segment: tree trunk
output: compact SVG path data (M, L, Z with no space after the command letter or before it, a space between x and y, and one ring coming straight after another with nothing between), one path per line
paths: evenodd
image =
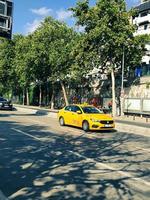
M54 109L54 87L52 87L52 91L51 102L51 107L50 105L51 109Z
M23 105L25 105L25 89L23 87Z
M116 101L115 88L115 78L114 71L113 67L111 71L112 85L112 115L115 116L116 116Z
M27 87L26 92L27 103L28 107L30 105L29 100L29 89Z
M43 105L42 104L42 88L40 83L39 88L39 106Z
M65 101L65 104L68 105L69 104L68 101L66 92L65 87L62 81L60 81L60 82L62 89Z

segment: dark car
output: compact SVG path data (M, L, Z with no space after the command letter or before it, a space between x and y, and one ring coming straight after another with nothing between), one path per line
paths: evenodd
M10 100L8 100L2 97L0 97L0 109L3 110L12 110L13 108L13 106Z

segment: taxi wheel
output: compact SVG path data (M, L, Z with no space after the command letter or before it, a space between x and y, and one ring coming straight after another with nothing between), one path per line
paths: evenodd
M87 132L88 130L89 132L89 123L86 121L85 120L82 124L82 129Z
M62 126L66 125L65 124L64 118L62 117L60 117L59 120L59 124Z

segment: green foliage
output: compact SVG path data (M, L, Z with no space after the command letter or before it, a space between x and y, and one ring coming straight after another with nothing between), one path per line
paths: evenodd
M115 114L115 76L116 72L118 72L121 67L122 63L123 52L127 52L125 57L126 57L126 66L132 63L133 64L140 62L142 56L143 48L145 44L145 36L142 41L139 36L138 38L133 36L136 27L130 23L131 18L131 14L133 14L133 10L128 12L126 9L126 5L124 0L97 0L96 4L92 7L89 6L89 1L85 0L77 3L76 7L71 9L73 11L74 15L77 19L77 25L82 25L85 29L85 33L83 39L83 48L81 48L80 57L81 58L86 55L86 57L90 58L88 63L85 67L92 70L94 66L95 67L100 66L106 69L108 73L111 73L112 83L113 110L113 114ZM137 53L135 57L135 52Z
M12 64L14 57L14 45L13 41L4 39L1 39L0 46L1 51L0 52L0 76L1 90L0 92L2 93L6 93L4 92L11 90L12 86L13 79L14 77L13 78L12 68Z
M120 64L120 57L122 53L122 49L128 38L133 38L134 27L129 23L129 19L130 15L126 10L125 3L123 0L98 0L95 6L89 8L89 1L84 1L77 4L76 8L73 8L74 14L77 18L77 24L85 27L85 32L86 32L84 40L84 44L86 44L90 54L93 51L98 55L99 59L99 65L105 65L108 61L113 63L113 67ZM93 63L95 60L93 56ZM97 56L96 58L96 64L97 62Z
M120 73L122 61L123 50L125 54L125 67L133 67L140 63L141 59L144 54L146 42L149 42L149 38L147 35L134 37L133 33L135 32L136 27L130 23L131 16L136 15L136 10L127 11L125 1L123 0L97 0L95 5L91 7L88 0L77 2L76 8L71 8L77 20L77 25L83 26L85 30L83 33L76 33L73 29L68 27L66 24L53 19L52 17L47 17L35 32L27 36L19 35L14 35L13 40L9 40L1 39L0 48L0 92L7 92L4 90L12 90L19 93L24 88L28 88L32 85L41 85L49 81L54 84L59 80L67 83L74 82L79 84L84 77L95 67L101 66L109 72L113 71Z
M25 37L25 36L20 35L16 35L14 38L15 48L15 57L13 61L13 67L15 71L17 78L18 78L19 86L23 88L29 86L33 78L32 68L32 64L30 58L31 53L30 48L31 40L30 36Z

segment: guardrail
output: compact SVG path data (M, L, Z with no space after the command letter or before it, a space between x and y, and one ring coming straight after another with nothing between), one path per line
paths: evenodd
M123 110L125 114L137 114L150 116L150 99L148 98L126 98L125 97L124 102Z

